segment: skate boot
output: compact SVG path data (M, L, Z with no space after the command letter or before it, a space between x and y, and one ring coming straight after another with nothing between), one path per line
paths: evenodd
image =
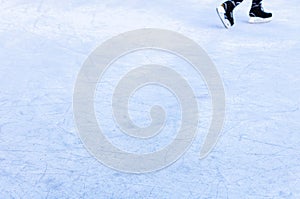
M252 7L249 13L250 18L249 21L251 23L263 23L270 22L272 19L272 13L265 12L263 8L262 7L261 2L260 4L252 6Z
M222 4L216 9L219 16L223 24L227 29L234 25L233 10L235 6L231 1L228 1Z

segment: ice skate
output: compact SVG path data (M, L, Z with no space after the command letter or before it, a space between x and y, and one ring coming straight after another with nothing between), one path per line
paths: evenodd
M272 19L272 13L265 12L260 3L259 5L255 6L252 7L249 13L250 19L249 18L249 23L263 23L270 22Z
M226 2L222 4L216 9L219 16L223 24L227 29L234 25L233 10L234 7L231 2Z

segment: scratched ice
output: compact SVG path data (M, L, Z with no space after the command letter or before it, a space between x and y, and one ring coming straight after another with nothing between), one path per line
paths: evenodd
M230 30L224 30L215 12L215 8L221 1L171 0L138 1L104 0L98 1L68 0L64 1L34 0L0 0L0 183L0 198L296 198L300 198L300 123L300 63L299 59L300 43L299 2L295 0L264 1L265 8L274 12L274 18L271 23L260 25L247 24L247 17L250 1L245 1L236 11L236 26ZM168 64L176 69L189 81L196 93L200 114L197 135L190 148L177 162L160 171L136 175L123 173L109 168L98 162L84 147L77 133L73 118L72 99L75 80L84 61L93 50L104 41L120 33L140 28L160 28L176 31L196 41L208 54L215 64L222 78L226 94L226 120L222 134L215 148L205 159L199 160L199 152L211 118L210 96L201 77L195 73L187 63L163 53L151 52L138 52L115 63L97 88L98 93L108 97L100 100L96 92L97 119L102 121L107 137L118 147L131 152L142 153L158 150L173 139L180 124L180 113L176 99L172 94L162 88L146 87L133 95L129 103L131 118L137 125L146 126L150 123L148 111L153 102L162 105L168 114L164 131L152 140L139 142L132 139L126 139L113 123L110 109L106 105L110 103L111 88L125 69L141 63Z

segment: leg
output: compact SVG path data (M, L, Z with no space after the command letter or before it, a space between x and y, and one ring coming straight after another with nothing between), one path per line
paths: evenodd
M259 6L260 8L262 1L263 0L253 0L252 3L252 9L254 7L258 7Z
M223 3L227 5L228 5L232 4L230 5L233 5L233 8L231 9L233 9L241 3L244 1L242 0L229 0L225 2Z

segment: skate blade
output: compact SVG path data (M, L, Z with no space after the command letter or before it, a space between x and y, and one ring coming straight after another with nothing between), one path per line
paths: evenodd
M264 23L268 23L268 22L272 21L272 17L268 18L253 17L250 17L249 22L249 23L254 24Z
M230 22L229 21L229 20L224 18L225 10L223 6L220 6L216 8L216 10L220 19L223 24L225 28L229 29L231 26Z

